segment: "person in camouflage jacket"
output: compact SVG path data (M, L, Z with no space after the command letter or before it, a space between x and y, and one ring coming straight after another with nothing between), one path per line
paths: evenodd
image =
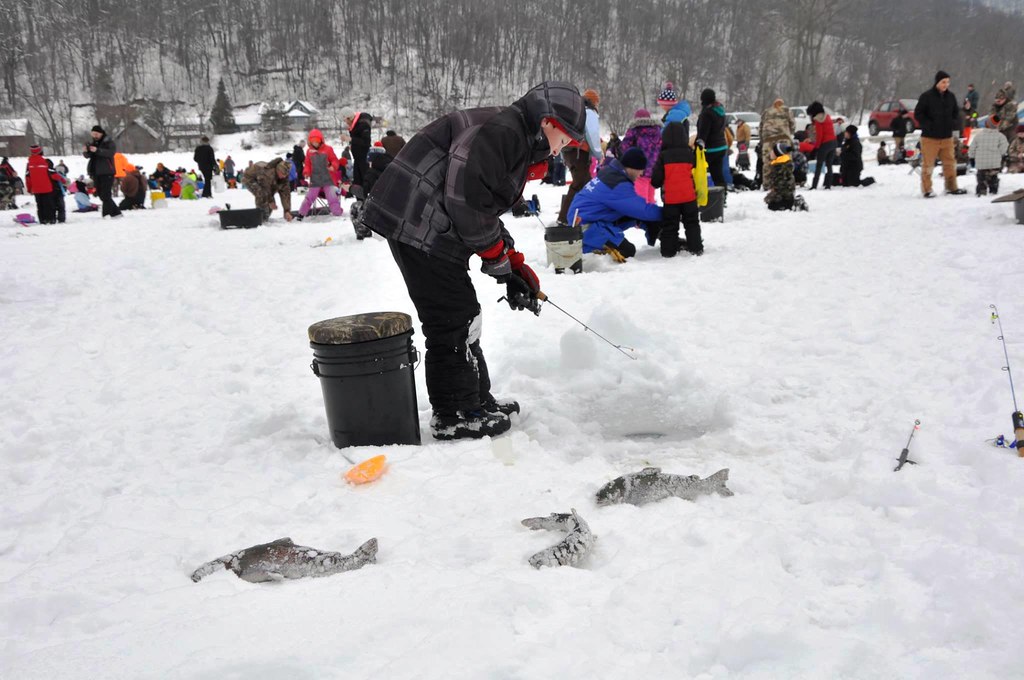
M1016 138L1010 143L1008 151L1008 159L1007 168L1010 173L1024 173L1024 123L1017 126L1016 134Z
M280 196L285 221L292 221L291 204L291 185L289 179L291 168L290 162L278 157L268 162L257 162L246 169L243 174L245 187L254 195L257 207L262 211L264 220L268 219L272 211L276 209L275 193Z
M795 131L795 122L791 112L785 105L784 101L781 97L775 99L772 105L762 112L759 132L760 136L761 155L762 167L767 168L772 161L772 148L774 144L781 142L791 144ZM764 187L767 192L771 190L771 172L762 170Z
M1007 81L1002 88L997 91L990 112L990 116L997 116L1000 121L997 129L1007 140L1008 144L1013 142L1018 124L1017 109L1018 104L1015 98L1016 91L1011 81Z
M768 169L765 173L765 183L771 187L764 200L771 211L784 210L793 210L795 203L795 181L792 161L789 153L791 148L787 142L776 142L769 150L770 159Z

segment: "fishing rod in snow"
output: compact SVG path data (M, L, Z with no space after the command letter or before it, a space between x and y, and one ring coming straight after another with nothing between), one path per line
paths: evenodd
M632 360L637 360L638 357L627 352L636 352L635 348L613 343L605 337L553 302L545 293L538 291L536 297L528 300L525 295L521 293L514 294L512 300L504 296L498 299L498 302L508 301L513 306L526 309L539 316L541 310L540 303L545 302L555 308L609 345Z
M1006 364L1003 369L1008 375L1013 403L1014 411L1011 416L1016 440L1016 448L1020 457L1024 457L1024 416L1017 405L1008 352L999 314L997 307L993 304L988 305L992 310L991 319L993 324L998 324L999 330L999 334L998 339L1002 342Z
M894 472L900 471L905 464L917 465L917 462L909 459L909 448L914 435L920 428L921 421L919 419L915 419L914 425L907 443L901 452L900 456L898 459L898 465L894 468Z

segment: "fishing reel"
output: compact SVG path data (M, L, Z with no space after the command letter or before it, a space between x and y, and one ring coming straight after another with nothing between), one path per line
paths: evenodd
M498 298L498 302L507 302L512 310L527 310L539 316L541 311L541 300L536 297L530 296L524 293L514 293Z

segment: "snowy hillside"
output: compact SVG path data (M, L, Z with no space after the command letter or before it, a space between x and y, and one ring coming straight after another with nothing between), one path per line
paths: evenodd
M470 263L484 314L483 344L498 395L517 398L524 406L510 433L494 440L346 451L359 459L386 452L391 468L377 483L352 488L340 476L349 466L330 441L305 329L320 319L375 310L415 311L383 240L356 241L347 217L269 224L251 231L219 231L210 204L253 205L244 190L110 220L71 214L67 225L21 228L0 212L0 556L0 678L43 678L1022 678L1024 461L985 440L1010 431L1011 401L1003 354L987 305L998 304L1019 386L1024 384L1024 277L1018 264L1024 236L1009 207L968 196L921 200L917 175L868 162L871 188L805 192L811 213L769 214L759 193L730 194L725 223L704 225L705 256L664 260L646 245L624 266L588 255L582 276L555 276L545 263L541 225L532 217L506 221L552 300L640 357L630 362L548 305L538 319L495 302L503 292ZM194 584L188 575L204 561L285 535L301 544L348 553L373 536L381 543L376 565L322 579L252 585L222 571ZM593 495L606 481L648 465L702 477L728 466L734 497L598 508ZM523 528L520 519L574 509L589 522L597 544L581 568L532 569L526 559L559 537ZM917 417L923 422L910 450L918 465L892 471ZM562 189L530 185L552 221ZM424 433L429 416L421 366L416 372ZM1024 187L1024 176L1002 176L1005 191ZM311 249L329 235L337 245ZM191 156L163 156L173 166ZM973 195L974 175L960 180Z

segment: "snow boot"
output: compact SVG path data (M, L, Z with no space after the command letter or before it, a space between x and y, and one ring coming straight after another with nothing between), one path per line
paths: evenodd
M503 414L508 416L513 413L520 414L520 407L517 401L512 400L502 401L493 398L481 404L482 409L488 413L493 414Z
M471 411L459 411L455 415L433 414L430 425L433 437L438 440L477 439L489 436L495 436L509 430L511 426L508 416L502 413L491 413L481 410Z

